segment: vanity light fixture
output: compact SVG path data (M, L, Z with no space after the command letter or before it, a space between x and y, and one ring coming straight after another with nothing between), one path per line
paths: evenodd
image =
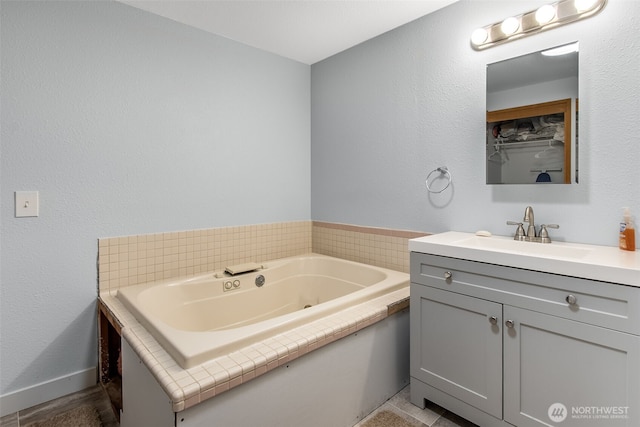
M578 11L578 12L582 12L588 10L592 8L596 2L596 0L575 0L575 6Z
M536 10L509 17L499 22L476 29L471 35L471 44L474 49L481 50L509 41L533 34L595 15L604 8L607 0L561 0L554 3L544 5Z

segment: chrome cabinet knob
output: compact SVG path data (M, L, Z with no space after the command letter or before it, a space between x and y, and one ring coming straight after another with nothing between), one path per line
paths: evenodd
M498 321L497 317L495 316L491 316L490 318L489 316L489 321L492 325L496 325Z
M566 302L570 305L574 305L577 304L577 299L574 295L570 294L565 298Z
M505 321L505 325L509 328L513 328L515 326L515 322L514 321L509 319L510 320Z
M450 271L446 271L444 274L444 279L446 280L450 280L452 277L452 273Z

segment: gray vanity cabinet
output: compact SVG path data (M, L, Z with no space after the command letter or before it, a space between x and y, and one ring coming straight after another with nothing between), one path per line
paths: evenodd
M452 258L411 252L411 319L410 346L411 402L424 409L426 398L484 427L513 425L521 427L534 426L638 426L640 422L640 288Z
M504 339L504 419L512 424L523 427L553 424L549 411L552 405L560 403L566 408L566 418L560 422L562 414L558 413L557 422L565 426L603 425L612 426L637 426L639 403L638 385L640 381L640 337L599 327L505 305L504 312L505 319L513 319L514 328L506 328ZM634 418L602 418L599 423L596 418L586 416L587 411L614 412ZM620 407L630 407L630 411Z
M418 355L411 363L411 376L467 403L497 418L502 418L502 328L489 322L490 317L502 318L502 306L496 303L413 283L410 290L411 296L411 356Z

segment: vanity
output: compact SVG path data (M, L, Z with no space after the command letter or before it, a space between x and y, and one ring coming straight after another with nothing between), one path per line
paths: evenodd
M640 257L638 252L621 252L618 248L557 242L547 244L519 241L503 236L480 237L470 233L449 232L409 240L411 285L410 292L410 354L411 400L414 405L425 408L425 398L483 427L502 426L612 426L640 426Z

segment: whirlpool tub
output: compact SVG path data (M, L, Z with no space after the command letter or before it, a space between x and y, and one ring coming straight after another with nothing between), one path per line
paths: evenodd
M405 273L316 254L311 254L261 263L256 270L241 274L232 275L224 272L210 273L192 277L131 286L119 289L116 296L133 315L154 337L182 368L188 369L211 359L234 351L258 341L355 305L408 286L410 277Z

